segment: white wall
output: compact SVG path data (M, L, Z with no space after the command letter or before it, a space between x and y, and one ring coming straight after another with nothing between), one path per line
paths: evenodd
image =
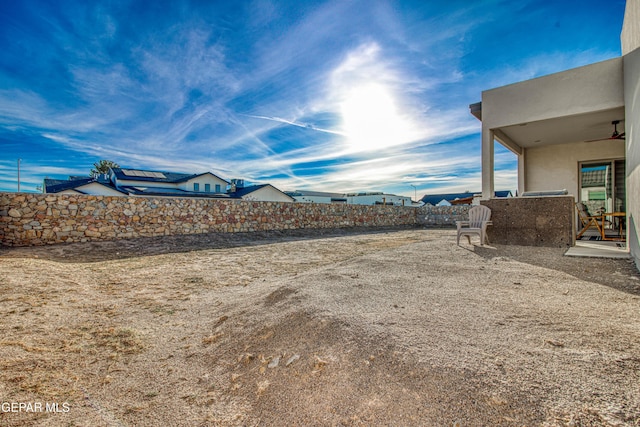
M77 189L84 194L94 195L113 196L125 196L125 194L98 183L93 182L88 184L77 187Z
M494 129L506 126L621 107L624 105L622 63L622 57L609 60L489 90L482 92L482 120L483 130Z
M296 196L295 198L296 202L305 203L332 203L331 198L330 196L312 196L306 195L304 196Z
M210 174L206 174L194 178L188 181L179 184L178 187L183 190L193 192L194 188L193 184L198 182L199 186L199 192L205 192L205 184L210 184L210 192L216 192L216 185L220 186L220 192L224 193L228 184L227 182L214 176Z
M626 187L627 191L628 235L628 244L631 254L635 260L637 266L640 270L640 48L624 56L624 75L626 108L625 113L625 122L627 159L626 168L627 178ZM635 10L639 13L637 5ZM637 15L635 19L640 19Z
M388 194L379 194L375 195L363 195L347 196L347 204L368 205L375 205L376 202L381 203L391 203L396 206L412 206L411 197L400 196Z
M286 202L293 202L292 198L273 187L269 185L267 185L242 197L243 200L254 201L263 201Z
M623 25L621 36L622 54L625 55L639 48L640 48L640 0L627 0Z
M579 181L578 177L579 169L578 163L587 161L600 160L623 159L625 155L625 140L607 140L602 141L552 145L526 149L525 157L525 191L545 191L566 189L570 195L574 195L578 201L579 193Z

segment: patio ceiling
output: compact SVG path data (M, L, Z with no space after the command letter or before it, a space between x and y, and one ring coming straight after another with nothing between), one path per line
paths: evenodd
M624 132L624 123L625 111L623 106L613 109L532 122L518 124L499 128L496 133L496 138L508 146L510 141L503 141L502 134L520 147L527 148L558 144L579 142L602 139L605 144L613 131L612 120L621 120L617 127L619 133Z

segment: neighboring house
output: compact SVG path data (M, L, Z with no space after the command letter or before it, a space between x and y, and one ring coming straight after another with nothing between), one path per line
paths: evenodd
M286 193L294 198L296 202L311 203L337 203L346 204L369 205L383 205L406 206L412 206L412 202L410 197L400 196L378 192L344 193L336 193L300 190Z
M426 205L437 206L468 205L477 204L480 193L464 192L466 193L454 193L440 194L424 195L420 200ZM495 197L512 197L511 191L508 190L504 191L495 191Z
M110 179L115 188L133 195L141 196L198 197L227 197L226 190L229 182L209 172L198 174L190 174L118 168L111 168L109 174Z
M86 194L112 196L167 197L226 198L237 198L247 200L293 202L293 199L269 184L244 187L243 180L237 180L227 181L210 172L195 174L120 168L111 168L108 174L102 174L96 177L71 177L67 180L44 179L43 193Z
M48 179L44 179L43 192L48 193L79 194L92 195L123 196L128 194L118 190L112 186L109 180L102 175L98 178L90 177L71 177L67 180Z
M229 192L230 197L237 198L249 201L263 201L286 202L295 202L294 198L286 194L270 184L256 185L244 187L244 185L240 186L236 185L235 190Z
M602 201L606 210L619 210L627 213L627 240L630 252L640 268L640 239L638 219L640 215L640 99L640 0L627 0L621 38L622 56L616 58L482 92L482 102L470 105L471 113L482 121L482 198L487 199L494 197L494 141L497 141L515 154L518 160L518 194L565 189L580 202L590 202L592 196Z

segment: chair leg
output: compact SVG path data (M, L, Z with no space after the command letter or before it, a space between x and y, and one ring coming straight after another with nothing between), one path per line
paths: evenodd
M471 242L470 235L467 234L466 236L468 240L469 244L470 246L471 244Z
M482 234L481 238L482 242L481 246L484 246L485 243L488 244L490 243L488 236L485 231L485 233L482 233Z

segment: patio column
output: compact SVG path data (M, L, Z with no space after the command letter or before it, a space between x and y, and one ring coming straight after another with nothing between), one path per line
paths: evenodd
M526 190L525 168L526 168L525 164L526 160L526 149L522 147L521 153L517 154L518 168L518 195L522 195Z
M483 124L482 133L482 148L481 152L482 166L482 170L481 174L482 178L482 200L489 200L495 195L494 182L494 140L495 138L493 130L485 128Z

